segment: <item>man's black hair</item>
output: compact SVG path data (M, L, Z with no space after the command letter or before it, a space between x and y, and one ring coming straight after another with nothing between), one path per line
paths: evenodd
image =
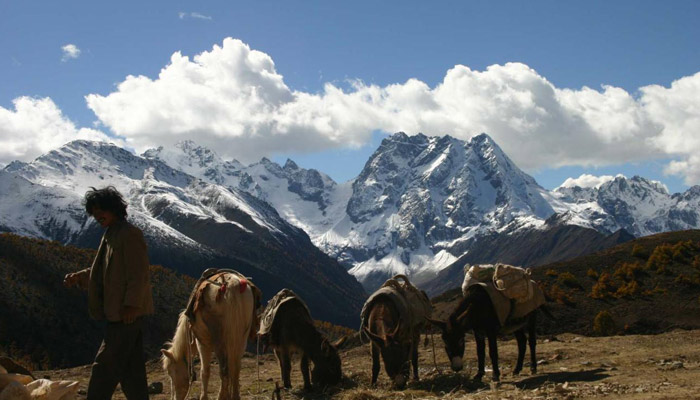
M112 186L108 186L100 189L93 188L85 193L83 203L88 214L92 215L92 211L96 207L102 210L111 212L120 219L125 219L127 215L127 204L120 193Z

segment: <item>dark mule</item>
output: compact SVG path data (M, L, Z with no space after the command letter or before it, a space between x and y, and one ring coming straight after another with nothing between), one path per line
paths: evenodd
M304 382L304 390L311 390L312 384L317 387L333 386L339 383L342 377L341 362L336 346L340 346L345 337L334 344L330 343L324 335L317 330L312 319L304 305L300 301L290 300L280 305L269 333L265 339L267 345L272 347L279 362L282 382L286 388L291 388L291 353L299 353L301 357L300 366ZM314 366L311 374L312 380L309 376L309 364L310 360Z
M462 370L462 361L465 345L465 335L469 330L473 330L477 348L478 372L474 379L480 380L485 373L485 338L488 338L489 346L489 353L493 368L493 381L499 381L500 373L498 362L497 337L500 333L514 333L518 346L518 358L513 374L517 375L521 372L526 349L526 342L529 343L531 360L530 361L530 369L533 374L537 372L536 347L536 319L537 309L521 318L509 322L506 326L502 328L490 297L486 290L481 285L473 285L468 288L466 294L457 307L450 315L446 322L433 320L429 321L441 329L446 352L451 361L451 366L454 371Z
M413 379L418 380L418 348L420 329L415 329L413 333L409 332L410 327L402 323L397 308L390 299L380 297L373 302L368 314L368 322L362 331L371 339L372 374L371 385L376 384L380 368L380 355L384 362L385 370L396 388L403 388L408 380L409 372L409 361L413 363Z

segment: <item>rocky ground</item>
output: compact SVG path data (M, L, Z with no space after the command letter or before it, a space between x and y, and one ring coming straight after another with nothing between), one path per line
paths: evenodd
M510 339L499 342L502 378L498 386L490 381L490 368L481 384L468 378L476 373L475 347L472 339L467 344L465 370L458 374L451 372L439 336L435 336L437 370L433 358L433 351L429 339L427 347L420 348L420 382L411 382L404 391L393 391L383 370L377 388L369 387L371 362L367 345L342 351L344 379L340 386L326 392L305 393L301 389L301 375L296 361L292 373L294 388L289 391L281 391L280 399L319 399L326 398L349 400L447 398L460 399L574 399L598 398L611 399L697 399L700 395L700 331L678 331L663 334L643 336L583 337L567 334L541 338L538 342L538 373L530 376L527 367L521 376L515 377L511 374L517 351L515 340ZM244 357L241 381L243 397L247 399L271 399L279 378L279 370L274 356L267 354L260 356L258 381L255 354ZM38 377L48 376L52 379L72 379L81 381L82 398L89 376L90 366L69 369L37 372ZM168 377L161 371L158 360L148 362L149 382L163 382L163 393L151 395L154 400L170 398ZM210 385L209 394L214 400L218 389L217 369L212 369L214 378ZM191 398L199 398L200 386L197 381L190 394ZM114 398L121 399L125 398L119 390Z

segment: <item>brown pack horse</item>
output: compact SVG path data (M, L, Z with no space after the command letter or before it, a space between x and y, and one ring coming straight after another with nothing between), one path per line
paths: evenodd
M264 344L272 347L279 363L282 380L285 388L291 388L291 353L297 353L301 355L300 366L304 383L304 390L310 390L314 387L321 388L338 384L342 378L341 361L337 348L346 338L341 339L335 343L331 343L322 333L317 330L307 308L299 301L294 299L280 305L269 333L263 337ZM313 371L309 375L309 362L313 362Z
M372 305L369 311L368 323L362 330L371 340L372 373L371 384L376 385L380 368L380 355L384 362L385 370L395 387L401 389L406 385L409 375L409 363L413 364L413 378L418 381L418 347L420 330L416 329L412 332L408 332L408 324L402 324L397 307L392 301L386 298L378 298Z
M241 368L241 361L250 332L254 329L255 297L252 285L234 273L222 272L212 276L207 280L200 283L196 289L199 294L198 302L194 312L194 322L190 322L185 312L181 313L173 340L169 344L168 348L162 351L163 367L171 379L171 391L173 400L184 400L189 392L192 381L194 353L198 352L201 363L201 377L202 385L200 399L207 399L208 385L212 353L218 358L221 383L218 400L240 400L239 376Z

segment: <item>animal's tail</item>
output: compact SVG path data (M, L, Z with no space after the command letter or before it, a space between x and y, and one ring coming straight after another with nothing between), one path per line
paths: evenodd
M236 277L229 282L231 283L225 295L227 302L228 308L225 312L223 334L225 338L226 356L225 365L226 363L225 373L230 380L229 392L226 398L235 399L240 398L240 386L239 382L241 367L241 361L249 335L253 328L254 308L255 299L251 285L247 280L239 277ZM220 364L225 364L221 360Z
M543 305L539 307L539 311L540 309L543 313L545 315L549 318L554 321L558 321L557 320L553 315L547 306L543 304Z

